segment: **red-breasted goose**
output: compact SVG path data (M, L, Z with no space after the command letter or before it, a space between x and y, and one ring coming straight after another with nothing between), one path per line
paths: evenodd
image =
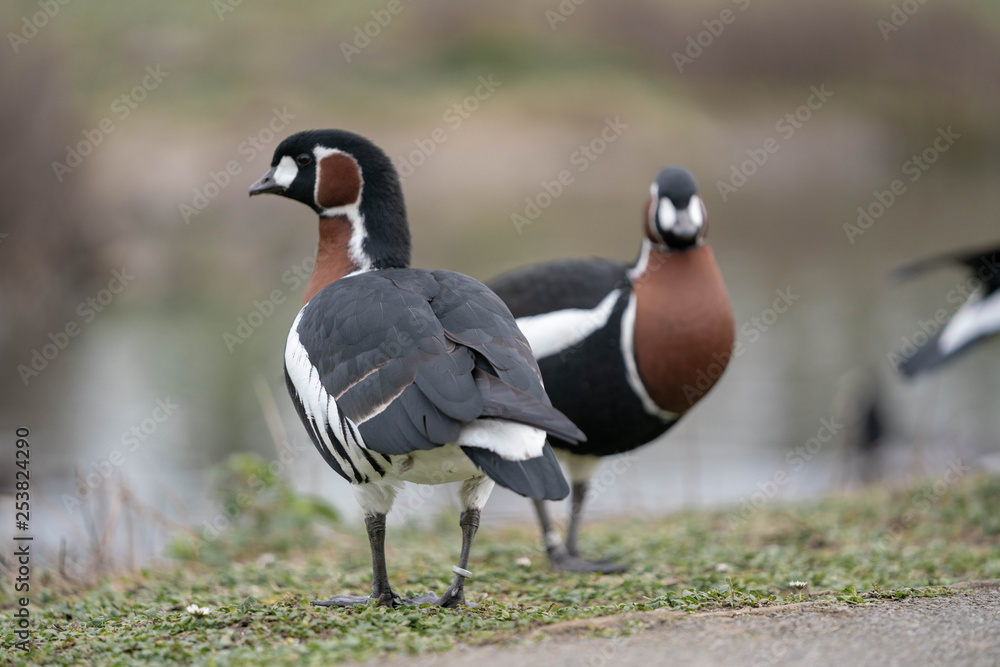
M288 137L275 149L271 169L250 188L250 194L274 193L306 204L319 215L319 244L315 269L306 289L305 304L293 322L285 350L285 373L289 392L305 428L325 461L351 485L365 514L373 561L372 596L339 595L315 605L348 606L366 603L371 598L384 605L431 603L443 606L463 605L470 547L478 526L480 513L495 483L534 499L564 498L570 491L546 438L547 433L573 443L586 437L550 404L529 346L505 304L483 284L459 273L410 269L410 236L398 174L385 154L367 139L342 130L305 131ZM424 485L460 481L462 548L453 583L445 593L403 600L390 588L384 556L385 519L404 480Z
M559 456L567 465L573 489L570 523L564 544L554 528L542 499L535 503L550 561L559 570L612 572L625 569L613 562L581 560L577 545L582 509L588 486L601 457L629 451L650 442L669 429L706 394L728 364L734 340L734 321L729 298L711 249L706 245L707 215L692 175L682 167L663 168L652 185L643 218L644 237L639 258L633 266L598 259L561 261L521 269L495 279L489 286L508 304L532 346L553 404L583 430L588 441L578 446L549 437Z

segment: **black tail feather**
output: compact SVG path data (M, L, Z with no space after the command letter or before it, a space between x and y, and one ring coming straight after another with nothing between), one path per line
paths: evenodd
M483 398L483 417L496 417L536 427L564 441L573 444L586 441L586 435L561 412L555 408L504 382L495 376L480 369L475 369L474 375L478 389Z
M996 264L996 256L1000 251L1000 247L972 251L950 252L914 261L893 269L889 274L890 279L896 282L902 282L913 278L928 271L949 265L962 265L977 272L984 271L984 275L979 275L980 279L988 285L996 286L1000 280Z
M508 461L492 451L476 447L462 446L464 453L495 482L523 496L541 500L561 500L569 494L570 489L551 447L547 442L544 447L542 456L522 461Z

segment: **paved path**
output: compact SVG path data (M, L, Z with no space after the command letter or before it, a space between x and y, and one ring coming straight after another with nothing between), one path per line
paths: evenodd
M451 652L391 661L381 666L432 667L532 667L609 667L677 665L713 666L830 665L860 665L1000 666L1000 589L997 582L981 582L957 589L955 596L872 602L861 606L813 602L776 609L747 612L714 612L684 615L673 612L659 611L550 626L548 639L505 646L461 647ZM581 637L595 629L616 629L640 619L649 626L634 635L613 638Z

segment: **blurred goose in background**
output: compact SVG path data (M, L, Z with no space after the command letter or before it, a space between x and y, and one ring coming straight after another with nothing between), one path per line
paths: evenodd
M590 561L580 558L578 544L581 514L590 481L602 457L623 453L647 444L669 429L712 388L729 363L735 334L731 304L711 248L705 242L708 220L694 177L683 167L664 168L650 186L642 220L644 237L638 260L631 266L603 259L556 261L513 271L488 284L507 303L531 344L552 402L587 434L587 442L577 446L553 436L549 439L568 469L572 484L571 516L565 542L560 541L543 500L534 501L552 567L572 571L616 572L625 568L607 560Z

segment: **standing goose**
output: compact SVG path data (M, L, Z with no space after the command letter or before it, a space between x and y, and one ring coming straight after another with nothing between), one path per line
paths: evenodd
M534 501L550 561L555 568L573 571L615 572L625 569L612 562L581 560L577 546L582 509L588 486L601 458L632 450L662 435L712 387L729 362L735 334L731 303L711 249L704 243L708 222L693 176L680 166L663 169L652 184L643 217L644 238L639 258L633 266L597 259L553 262L518 270L495 279L489 285L511 309L532 346L553 404L585 432L587 443L576 447L556 435L549 439L569 469L573 491L570 521L565 542L561 544L542 498Z
M908 378L941 366L981 341L1000 333L1000 246L992 249L951 253L914 262L896 269L891 275L898 280L906 280L932 269L951 264L963 265L974 273L967 284L972 290L972 294L945 325L924 344L912 350L904 350L899 356L898 368Z
M453 272L410 269L410 236L399 179L388 157L366 138L339 129L296 133L276 148L269 171L250 188L250 195L274 193L306 204L319 215L319 240L316 265L286 343L284 358L287 387L303 424L326 463L351 484L364 514L372 554L373 582L371 597L340 595L314 605L353 606L373 599L384 605L431 603L448 607L464 604L464 583L470 550L482 509L496 483L534 499L562 499L570 491L546 438L546 432L570 443L584 439L583 433L549 403L531 350L504 303L479 281ZM385 518L403 481L426 484L460 481L462 548L453 583L445 593L403 600L390 588L384 556Z

